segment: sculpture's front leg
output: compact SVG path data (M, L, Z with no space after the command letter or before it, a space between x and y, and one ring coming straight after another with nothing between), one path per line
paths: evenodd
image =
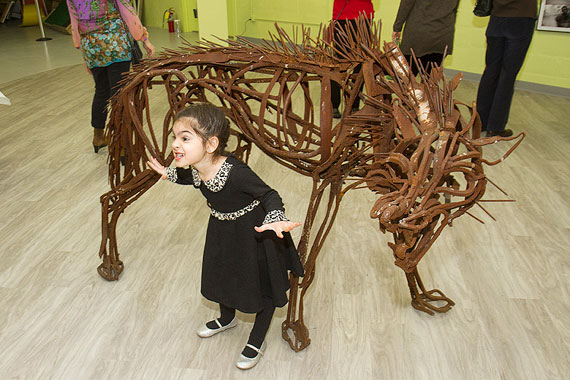
M416 267L411 273L406 273L406 277L410 291L412 300L411 301L411 305L416 309L427 313L434 316L434 312L443 313L448 311L455 305L454 301L449 298L439 289L426 290L421 279Z
M101 196L102 210L102 238L99 255L103 262L97 268L98 273L104 278L110 281L118 280L119 276L124 268L124 264L119 258L116 233L116 229L118 218L127 207L136 200L158 181L160 177L148 168L114 189ZM110 221L108 215L111 214Z
M297 352L306 348L310 343L309 332L304 323L303 312L303 300L307 290L314 278L315 272L315 261L333 224L340 204L341 196L341 187L340 183L331 183L324 180L319 187L317 179L313 185L313 189L308 208L301 239L299 243L298 250L301 260L304 264L305 274L301 281L298 277L291 276L290 281L290 288L288 310L286 319L282 324L282 336L289 344L292 349ZM311 230L321 201L324 193L328 186L330 191L325 214L310 249L308 251Z
M440 218L436 218L420 233L411 233L411 231L403 230L402 233L394 233L395 243L390 245L393 249L396 260L395 264L404 270L411 296L411 305L416 309L434 316L434 312L443 313L448 311L455 305L454 301L449 298L439 289L426 290L417 269L418 263L448 223L448 216L445 215L436 231L436 227Z

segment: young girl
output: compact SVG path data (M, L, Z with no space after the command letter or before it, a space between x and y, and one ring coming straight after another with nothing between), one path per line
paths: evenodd
M235 309L247 313L257 313L248 341L236 364L239 369L249 369L256 365L264 351L266 345L264 341L275 309L286 305L289 286L287 270L291 270L296 276L304 276L303 268L289 232L301 224L289 221L285 216L282 201L278 193L269 187L246 165L233 156L223 154L229 135L229 124L223 112L211 104L194 104L178 113L173 126L174 140L172 147L177 168L165 168L153 157L147 164L164 178L179 184L190 184L199 189L206 198L211 209L203 257L201 292L204 297L219 304L221 316L198 329L197 334L204 339L236 326Z

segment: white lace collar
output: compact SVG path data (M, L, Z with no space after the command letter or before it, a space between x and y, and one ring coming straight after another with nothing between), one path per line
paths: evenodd
M226 160L222 165L216 174L213 178L207 181L202 181L198 174L198 171L192 166L192 173L194 186L198 187L204 182L204 184L210 191L215 192L222 190L229 176L230 171L233 165Z

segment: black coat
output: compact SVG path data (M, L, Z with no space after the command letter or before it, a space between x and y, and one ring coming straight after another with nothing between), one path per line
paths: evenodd
M453 46L456 16L459 0L440 0L436 1L426 0L401 0L398 12L393 27L393 31L401 33L403 25L404 27L400 48L404 55L411 55L412 48L417 57L436 53L443 54L447 46L447 55L451 55L453 51Z

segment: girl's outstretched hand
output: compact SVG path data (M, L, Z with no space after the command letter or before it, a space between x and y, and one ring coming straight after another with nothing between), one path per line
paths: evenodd
M166 179L167 177L166 168L162 165L160 164L156 158L152 157L151 157L147 163L149 167L159 174L160 174L162 179Z
M258 232L262 232L268 230L273 230L279 238L283 238L283 232L288 232L301 225L301 222L281 221L276 222L264 224L259 227L255 226L254 229Z

